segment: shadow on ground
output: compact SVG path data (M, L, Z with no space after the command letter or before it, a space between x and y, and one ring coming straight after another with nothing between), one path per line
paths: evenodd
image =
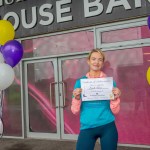
M30 146L26 144L22 143L17 143L19 144L15 144L10 147L9 147L4 150L32 150L34 149Z

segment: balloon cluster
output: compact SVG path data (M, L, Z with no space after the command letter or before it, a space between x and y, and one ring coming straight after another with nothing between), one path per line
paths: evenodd
M14 28L12 24L9 21L5 20L0 20L0 90L4 90L5 89L11 85L13 81L15 76L14 72L13 67L17 65L23 56L23 48L21 44L21 43L16 40L14 40L15 34Z
M147 81L149 85L150 83L150 68L149 66L146 74ZM147 23L150 30L150 16L148 16Z
M150 15L147 20L148 26L150 30Z

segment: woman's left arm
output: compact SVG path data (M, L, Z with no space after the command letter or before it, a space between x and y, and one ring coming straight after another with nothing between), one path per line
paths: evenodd
M116 88L112 88L114 89L112 90L115 97L115 99L114 100L110 100L110 105L111 111L114 113L112 114L116 114L119 113L120 109L120 98L119 98L121 94L121 92L118 88L114 87Z
M116 98L118 99L112 100L110 102L110 107L113 114L118 114L120 110L120 98Z

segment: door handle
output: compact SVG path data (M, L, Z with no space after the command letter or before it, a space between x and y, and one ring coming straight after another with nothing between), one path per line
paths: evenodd
M60 81L59 84L62 84L63 94L62 92L63 98L63 106L59 106L62 108L64 108L66 105L65 96L66 98L65 89L65 83L62 81Z
M58 106L56 106L56 100L55 102L55 106L53 106L52 97L52 84L54 84L54 85L59 83L57 82L51 82L50 85L50 103L53 108L58 108Z

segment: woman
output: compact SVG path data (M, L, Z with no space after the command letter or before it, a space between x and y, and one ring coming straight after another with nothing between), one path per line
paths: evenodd
M101 70L103 66L105 59L105 57L103 53L100 49L94 49L89 53L88 62L87 60L90 70L86 75L76 81L73 93L73 97L72 102L71 109L74 114L78 114L80 111L80 134L79 134L77 143L76 150L94 150L95 143L98 138L100 138L101 148L101 150L117 150L118 134L115 123L115 119L114 114L118 113L120 109L120 101L119 97L121 94L120 90L116 87L116 83L114 81L113 83L114 89L113 87L112 91L114 95L114 100L105 100L87 101L83 101L82 103L81 93L82 91L81 86L80 79L91 78L101 78L106 77L106 73L105 75Z

